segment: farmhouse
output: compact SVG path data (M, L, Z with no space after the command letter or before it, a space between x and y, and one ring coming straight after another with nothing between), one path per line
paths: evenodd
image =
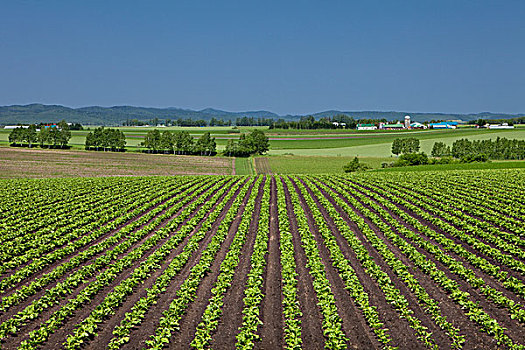
M29 126L27 125L8 125L4 127L4 129L8 129L25 128L29 128Z
M357 130L376 130L377 128L377 126L373 124L358 124L357 126Z
M495 125L497 124L492 125L488 124L486 127L489 129L514 129L514 126L510 125L507 124L509 123L503 123Z

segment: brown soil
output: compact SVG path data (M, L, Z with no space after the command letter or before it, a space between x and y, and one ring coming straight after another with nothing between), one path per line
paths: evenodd
M268 158L264 157L258 157L253 159L255 159L256 174L272 174L271 168L269 164Z
M18 305L14 306L5 314L1 315L0 320L4 320L13 314L23 309L33 301L41 297L47 289L53 288L56 284L61 282L83 267L90 264L105 252L96 254L73 269L57 280L45 286L45 288L33 295L27 300ZM150 212L176 195L175 193L167 199L149 208L144 212L136 217L117 227L96 240L85 246L76 252L75 255L79 254L88 249L95 244L112 235L123 227L128 225ZM31 278L32 280L43 276L44 274L52 272L56 267L62 264L71 258L71 254L61 260L53 263L35 274ZM195 192L198 195L194 198L176 213L174 217L179 215L182 211L202 194L209 186L203 186L200 190ZM150 223L169 209L166 209L160 212L147 222L134 229L132 232L135 232L139 230ZM20 283L18 286L9 289L9 292L5 295L12 294L16 289L20 288ZM147 238L143 238L140 242L135 244L133 247L137 246ZM25 285L31 283L30 279ZM112 245L109 249L111 249L116 245ZM122 240L117 243L120 244Z
M84 151L70 150L36 149L5 147L0 147L0 178L34 178L67 177L121 176L183 175L202 174L220 174L229 175L232 171L232 164L230 158L220 157L204 157L195 156L131 153Z
M284 319L283 319L281 274L280 251L280 238L277 205L277 193L276 180L272 176L271 180L269 238L268 249L268 254L266 258L266 265L264 274L263 297L261 304L261 313L260 317L263 323L260 327L260 341L256 343L255 349L279 349L283 348L284 335L283 332Z

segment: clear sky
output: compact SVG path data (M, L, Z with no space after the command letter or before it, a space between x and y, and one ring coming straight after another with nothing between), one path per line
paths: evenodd
M210 107L234 111L266 109L281 114L305 114L331 109L348 110L392 110L418 112L491 112L525 113L525 1L440 0L386 1L250 1L198 1L37 0L7 1L0 2L0 105L36 103L59 104L75 107L93 105L128 105L200 109Z

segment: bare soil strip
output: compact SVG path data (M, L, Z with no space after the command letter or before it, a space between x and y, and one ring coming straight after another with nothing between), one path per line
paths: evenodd
M128 208L142 208L131 213L136 216L115 227L117 218L105 219L108 231L55 262L45 263L31 271L32 275L8 286L0 298L19 295L29 284L122 230L123 236L109 250L126 241L134 232L141 235L120 247L128 250L119 253L94 252L56 276L39 290L23 295L18 304L0 312L0 323L20 318L19 312L30 309L32 302L46 302L33 316L21 319L15 336L4 334L0 346L9 350L19 347L32 331L39 329L109 269L111 264L132 254L131 251L139 247L140 254L126 265L128 267L95 289L87 302L70 313L67 320L57 323L60 328L45 336L47 340L38 346L39 349L63 349L66 339L118 285L130 277L138 267L173 236L180 237L180 244L165 253L164 258L131 290L125 299L108 310L104 321L95 326L98 334L84 342L82 349L107 349L115 329L172 262L178 262L185 247L193 247L193 252L164 292L155 296L156 303L147 312L140 326L131 329L130 340L122 349L142 349L160 325L159 322L211 241L218 243L216 235L220 231L220 247L207 273L197 286L193 302L189 303L179 322L179 329L171 333L169 349L188 349L212 295L212 290L220 274L220 268L233 243L243 243L232 279L223 298L221 315L210 342L210 349L236 349L236 337L243 322L245 290L257 232L268 233L268 248L261 282L262 299L260 300L259 317L263 323L256 329L261 338L253 347L256 349L280 349L285 346L280 241L279 210L287 210L297 272L297 301L302 314L300 317L302 347L306 349L324 349L326 339L323 333L327 315L323 315L310 273L309 260L303 247L304 232L299 232L299 227L309 229L308 244L316 244L347 342L346 349L378 349L382 347L362 311L354 301L331 257L334 242L353 269L391 339L390 345L400 349L426 349L409 323L387 299L378 281L363 267L373 267L362 263L339 229L343 221L355 235L373 261L390 278L389 288L395 287L407 301L413 317L429 330L439 349L452 348L451 338L439 325L439 318L427 311L423 297L412 290L403 273L411 273L422 289L438 304L441 314L465 337L463 349L501 349L486 322L496 322L504 328L499 330L517 344L525 344L525 324L511 318L510 306L512 302L525 305L525 297L503 285L505 274L495 277L495 271L484 272L467 260L478 256L522 282L525 277L518 269L512 270L512 260L503 265L496 255L492 258L454 236L457 231L438 227L416 213L426 216L426 212L461 231L463 225L450 218L450 222L432 211L434 206L424 208L418 198L426 193L411 190L410 186L401 180L402 186L384 187L380 182L363 177L318 177L313 182L295 175L284 182L284 177L266 176L256 189L257 177L196 177L191 179L165 180L163 187L159 182L132 181L127 186L119 181L119 190L109 194L108 187L101 184L94 187L99 196L108 193L106 199L85 202L86 208L105 204L114 196L138 201ZM511 234L512 227L502 228L481 215L484 210L494 216L490 206L482 206L477 198L472 199L472 212L463 209L458 201L450 204L451 213L471 224L470 218L484 222ZM467 306L464 308L437 277L447 277L465 293L464 298L477 304L490 318L482 325L475 311L477 307ZM465 270L456 269L443 255L460 263L478 280L510 300L505 307L487 296L493 290L474 287L478 283L467 281ZM50 289L92 267L89 277L49 302ZM266 182L269 181L269 227L258 228ZM184 169L189 158L179 159L179 156L148 155L162 167L178 162ZM67 215L62 203L71 203L71 208L82 208L81 201L76 207L73 190L59 201L60 217ZM67 223L47 216L41 216L45 223L40 226L59 228L76 221L67 218ZM271 174L267 158L255 158L257 173ZM40 151L68 159L88 152ZM286 208L278 208L277 181L282 181ZM221 159L221 169L217 171L230 173L234 159ZM36 153L16 150L27 166ZM1 277L6 278L29 264L26 262L4 272ZM422 263L425 258L442 274L436 277ZM237 236L242 218L249 219L249 226L243 226L247 236ZM113 159L113 156L93 152L91 161ZM148 189L147 197L138 197L136 192L142 182ZM63 185L51 183L51 187L68 189L73 180L63 180ZM170 224L170 237L156 234L160 229ZM451 240L450 247L434 236L435 232ZM29 217L39 220L38 210L28 212ZM27 184L27 191L47 194ZM502 211L511 212L511 197ZM370 227L363 234L361 218ZM447 249L462 247L466 250L456 253ZM46 257L61 247L50 247ZM222 192L217 193L213 186L218 183ZM404 198L404 189L414 197ZM14 217L6 220L8 230ZM397 260L407 267L394 266ZM434 251L430 243L444 252ZM494 188L503 188L505 184L496 184ZM228 216L229 229L223 223ZM254 204L247 207L250 196ZM325 240L331 232L330 244ZM154 236L154 244L146 241ZM495 244L479 240L495 248ZM437 192L430 197L437 201ZM391 199L392 205L382 199ZM117 171L121 164L110 170ZM42 238L43 245L49 237ZM336 221L337 213L342 221Z
M280 250L280 237L278 220L277 193L276 180L272 176L271 181L270 208L270 218L269 237L267 261L264 274L264 279L263 292L264 296L261 305L261 313L260 317L263 323L260 328L260 342L256 343L255 349L282 349L284 342L284 335L283 330L284 324L282 302L282 292Z
M73 269L57 280L52 282L46 286L27 300L18 305L13 307L7 312L0 317L1 322L28 306L32 301L38 299L45 294L46 290L52 288L82 268L92 263L106 252L102 252L97 254L96 254ZM106 234L101 238L79 250L75 255L79 254L88 249L92 246L106 237L113 234L122 228L134 222L175 196L176 194L152 207L143 213L123 224ZM31 280L41 277L45 274L50 272L58 266L71 258L74 255L70 255L59 261L55 262L41 271L31 277ZM181 208L173 217L179 216L183 210L201 196L208 186L204 186L197 192L197 196ZM132 231L133 233L141 229L152 222L157 218L165 213L170 208L167 208L153 217L147 222L139 226ZM151 234L133 245L130 249L131 249L143 243ZM11 289L11 294L15 292L15 289ZM123 240L121 240L116 244L120 244ZM108 248L111 249L115 247L115 245ZM97 277L93 277L89 280L93 280ZM126 253L119 255L123 257ZM105 271L104 267L100 272ZM30 281L25 284L32 283ZM17 290L21 287L17 286Z
M20 281L14 286L5 291L4 295L9 293L15 289L19 288L20 285L25 283L29 279L35 279L51 271L64 262L111 236L122 228L138 220L149 213L165 203L177 195L176 188L169 188L174 191L168 198L148 208L142 213L135 217L121 224L115 228L88 243L83 247L71 254L66 255L60 260L56 261L30 276ZM32 262L31 260L6 273L2 278L9 276L15 273ZM140 226L137 230L143 227L154 220L158 216L163 214L166 210L163 211L150 220L146 223ZM46 255L52 254L54 252L63 247L64 246L59 246L46 253ZM101 225L105 226L119 219L119 216ZM134 210L135 206L130 206L130 211ZM83 238L78 236L77 240ZM157 196L152 200L159 197ZM159 193L160 196L163 193ZM74 240L70 242L76 241Z
M335 235L342 250L345 255L351 257L350 262L358 274L366 291L368 292L373 305L377 306L381 316L385 323L387 328L391 330L392 341L392 345L402 348L409 346L416 348L424 348L423 344L419 341L406 320L400 318L396 310L387 302L381 289L373 279L368 274L357 259L351 247L341 235L326 211L323 207L321 211ZM410 292L397 277L376 251L375 249L362 234L357 226L348 216L327 194L323 189L319 187L321 191L339 213L342 218L348 223L370 255L381 268L385 272L387 273L394 284L407 298L409 304L415 315L427 326L425 323L431 324L425 315L421 316L423 312ZM367 330L369 334L369 339L376 339L370 330ZM361 213L352 207L357 214L363 217ZM367 325L363 318L360 322L364 325ZM318 201L314 196L314 200Z
M467 340L466 344L473 344L475 349L489 349L493 348L495 344L493 339L484 333L479 331L477 325L473 324L458 306L433 282L431 278L418 269L414 267L413 263L400 251L398 247L391 243L370 220L365 219L368 225L373 229L376 234L390 249L395 255L399 259L407 266L409 270L417 279L430 296L440 303L443 316L446 316L448 320L453 320L455 325L461 330L461 334L465 335ZM377 261L381 261L373 247L367 247L367 249ZM345 220L350 220L338 205L331 201L335 206ZM404 344L399 348L411 348L411 342L404 340ZM358 213L352 206L343 196L339 195L344 201ZM392 331L392 337L396 334L407 335L404 333L400 333ZM397 319L393 318L393 322L400 322L399 318ZM438 267L443 267L439 262L435 262ZM412 292L405 289L405 295ZM448 338L444 343L449 343ZM361 239L361 233L357 235ZM463 348L469 348L467 345ZM384 268L383 262L381 265Z

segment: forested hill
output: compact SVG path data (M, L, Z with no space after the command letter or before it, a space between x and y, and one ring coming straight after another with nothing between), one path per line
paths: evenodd
M95 106L76 108L71 108L59 105L30 104L24 105L0 106L0 125L6 125L22 123L58 122L62 119L75 123L98 125L119 125L130 119L137 119L143 121L149 121L155 118L162 120L169 119L183 119L204 120L208 121L212 118L227 120L234 120L240 117L267 118L291 120L299 119L301 115L292 115L280 116L272 112L264 111L230 112L209 108L197 111L188 109L174 108L159 108L124 106L104 107ZM345 111L331 110L312 114L317 119L324 117L331 117L338 114L345 114L356 119L367 118L373 119L402 120L408 113L416 121L421 121L458 119L467 121L481 118L486 119L506 119L515 118L524 115L498 114L494 113L464 114L422 113L399 112L391 111L386 112L376 111Z
M189 119L198 120L200 119L208 121L212 118L222 119L227 120L245 116L257 118L261 117L270 118L279 118L277 114L265 111L229 112L222 111L209 108L199 111L176 108L157 108L125 106L103 107L95 106L76 108L71 108L59 105L29 104L31 105L22 105L0 106L0 124L6 125L11 124L24 123L54 122L64 119L69 122L75 123L99 125L119 125L129 119L137 119L143 121L147 121L157 118L162 120L169 119Z

